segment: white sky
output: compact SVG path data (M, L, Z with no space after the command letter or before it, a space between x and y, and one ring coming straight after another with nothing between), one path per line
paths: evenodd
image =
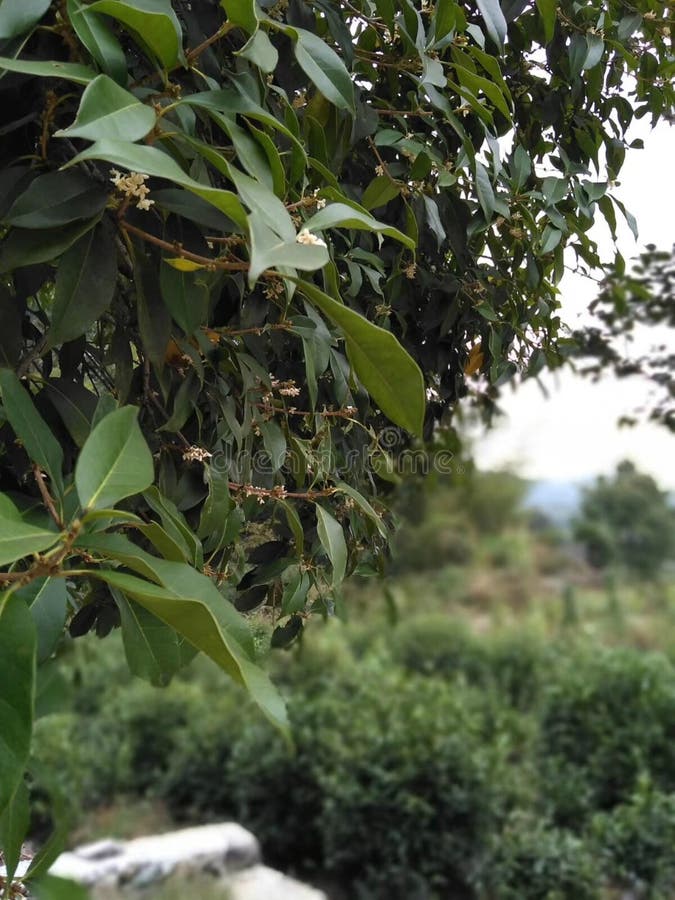
M618 428L617 421L622 414L631 414L648 395L649 385L641 379L617 379L608 376L596 385L565 370L561 373L547 373L542 379L548 393L547 398L534 380L528 381L512 392L505 390L501 404L507 415L491 431L476 438L473 448L477 463L482 468L510 467L527 478L554 480L580 480L611 471L621 459L630 458L642 469L652 474L666 489L675 490L675 436L662 427L642 422L633 428ZM640 123L631 136L644 138L645 150L628 150L616 194L637 218L640 234L637 244L626 227L620 229L619 247L627 262L649 242L667 251L675 240L675 225L672 212L675 207L675 129L664 124L651 132L646 124ZM561 285L564 320L573 327L597 292L595 283L573 275L566 275ZM611 244L606 227L601 224L592 232L609 258Z

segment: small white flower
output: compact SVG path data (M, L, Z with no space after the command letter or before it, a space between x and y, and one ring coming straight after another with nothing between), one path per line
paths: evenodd
M296 242L306 245L314 246L327 247L326 243L320 238L306 229L302 229L296 237Z

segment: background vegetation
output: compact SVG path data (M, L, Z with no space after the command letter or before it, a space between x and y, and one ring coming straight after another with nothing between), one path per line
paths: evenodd
M571 543L570 533L522 505L528 485L510 474L471 472L423 486L411 484L404 504L414 517L400 532L395 574L385 584L361 577L348 585L349 621L316 622L300 646L267 657L288 701L297 752L198 660L168 688L157 691L126 674L115 641L77 640L68 647L64 662L72 709L39 720L36 752L46 781L57 781L69 797L76 841L110 833L127 835L182 823L235 818L259 835L267 861L324 886L337 898L600 898L631 890L636 897L667 898L675 891L675 586L666 567L657 593L635 580L607 590L604 573L585 564L583 546ZM267 656L273 622L254 614L258 653Z

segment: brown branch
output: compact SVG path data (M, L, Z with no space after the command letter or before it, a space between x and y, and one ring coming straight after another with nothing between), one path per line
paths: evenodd
M186 61L189 67L192 61L197 59L208 47L215 43L227 34L234 26L229 22L224 22L214 34L207 38L197 46L186 53Z
M256 403L255 406L263 412L280 413L297 416L307 416L320 415L326 417L344 418L351 419L356 409L349 407L344 409L336 410L299 410L293 407L288 408L262 403Z
M45 481L44 474L38 464L33 464L33 473L44 504L53 520L61 531L65 528L64 524L56 509L54 501L50 494Z
M339 490L334 487L318 490L313 490L302 492L287 491L283 486L279 486L269 489L257 487L251 484L243 484L235 482L228 482L229 489L239 493L244 493L247 497L252 496L262 499L274 499L281 500L289 498L313 501L317 499L331 496Z
M250 334L260 336L268 331L275 330L283 330L287 331L293 328L292 323L288 322L280 322L278 323L269 323L263 326L252 327L240 329L211 327L206 329L209 333L214 332L218 333L221 337L236 337Z
M232 262L206 257L187 250L178 242L168 242L131 224L124 219L120 219L119 226L125 231L168 251L174 253L178 256L200 264L211 270L218 269L229 271L247 271L250 265L244 261Z

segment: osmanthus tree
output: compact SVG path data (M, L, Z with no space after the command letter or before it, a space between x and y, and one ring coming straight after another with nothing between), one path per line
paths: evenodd
M345 574L381 568L390 529L385 487L396 475L396 456L414 436L428 439L466 393L488 410L501 383L559 362L571 346L557 310L566 252L588 268L600 263L588 230L598 210L614 233L619 200L612 195L634 116L668 117L673 103L669 9L661 0L463 2L247 0L3 0L0 4L0 388L2 395L0 660L0 833L11 880L28 814L24 772L29 762L31 726L61 636L120 627L132 671L163 684L200 649L249 690L267 714L284 728L284 705L256 661L247 614L259 609L273 622L272 645L291 643L309 613L334 611ZM31 878L43 873L53 852L49 843L31 867Z

